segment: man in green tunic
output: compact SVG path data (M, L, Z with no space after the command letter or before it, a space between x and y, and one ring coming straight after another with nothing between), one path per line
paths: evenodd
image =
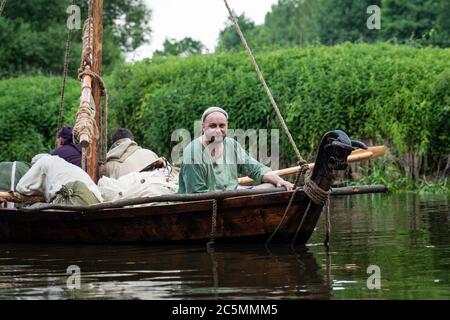
M179 179L179 189L178 193L198 193L229 190L234 190L246 187L238 186L238 177L243 176L248 176L254 180L257 188L274 187L283 187L290 191L293 187L292 183L285 181L269 168L260 163L249 155L236 140L227 137L228 115L226 111L218 107L210 107L202 114L202 121L203 135L191 142L184 150Z

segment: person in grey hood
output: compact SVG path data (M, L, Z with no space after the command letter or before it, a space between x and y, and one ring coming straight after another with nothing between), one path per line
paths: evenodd
M141 147L134 141L134 137L130 130L124 128L120 128L115 130L112 136L112 145L107 154L106 163L104 167L104 175L111 178L117 179L120 177L132 172L139 172L150 164L157 160L158 156L150 150Z

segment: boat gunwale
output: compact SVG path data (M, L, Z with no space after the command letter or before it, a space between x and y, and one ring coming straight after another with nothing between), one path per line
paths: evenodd
M39 219L74 220L80 220L120 218L135 218L154 215L179 214L190 214L196 212L205 212L212 211L212 205L213 199L206 200L198 200L175 203L152 205L140 205L137 207L104 208L93 211L78 211L56 210L50 210L27 212L16 209L0 208L0 220L4 219L8 216L15 216L19 218ZM219 210L240 209L265 206L276 206L283 203L287 204L294 191L280 191L282 192L265 193L249 195L242 195L218 200L219 204ZM303 198L304 194L302 189L297 192L295 202L299 201Z

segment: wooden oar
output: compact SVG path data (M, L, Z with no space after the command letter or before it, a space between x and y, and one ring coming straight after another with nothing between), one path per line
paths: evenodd
M0 202L12 202L28 204L32 204L38 202L46 202L45 198L44 197L40 195L30 196L26 196L16 192L12 193L13 192L0 192Z
M356 162L364 160L370 160L384 155L386 150L386 146L375 146L373 147L369 147L367 150L363 149L358 149L354 151L348 156L347 161L348 163ZM295 174L300 169L299 165L294 167L286 168L284 169L276 170L275 173L280 176L285 176L291 174ZM240 185L247 185L252 183L254 181L249 177L242 177L238 179ZM310 170L314 168L314 163L308 164Z

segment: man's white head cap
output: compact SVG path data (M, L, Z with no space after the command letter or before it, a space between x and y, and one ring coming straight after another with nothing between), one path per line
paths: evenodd
M225 116L228 121L228 113L223 109L219 107L213 106L214 107L210 107L204 111L204 112L201 119L202 121L202 123L204 123L207 116L215 112L219 112L225 115Z

